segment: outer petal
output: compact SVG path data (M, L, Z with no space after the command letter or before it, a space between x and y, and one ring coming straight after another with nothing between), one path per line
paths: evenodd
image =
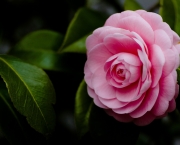
M112 99L116 97L115 90L114 88L107 83L105 73L103 69L103 66L100 67L100 68L96 70L97 71L93 74L92 81L92 85L95 92L98 96L106 99Z
M169 101L171 101L174 97L176 93L175 90L176 92L176 82L175 82L172 74L171 74L166 77L161 79L159 83L160 86L160 90L159 97L166 99Z
M154 40L154 33L151 27L143 18L136 16L128 16L130 17L121 18L123 19L116 18L116 23L111 24L110 22L109 24L109 20L107 24L106 22L105 25L108 25L124 29L128 30L133 31L139 34L147 44L152 44Z
M169 103L169 107L167 111L170 112L174 111L176 107L176 104L175 99L172 99Z
M94 103L98 106L102 108L106 109L109 108L100 102L98 97L95 93L94 90L88 87L87 88L87 89L89 96L93 98Z
M125 11L121 13L117 13L112 15L106 20L105 25L106 26L117 26L119 22L119 20L121 20L123 18L130 17L128 16L133 16L140 17L138 14L133 11Z
M85 81L90 88L93 88L92 85L91 81L92 83L92 73L89 68L87 64L88 63L85 63L84 72L85 76L84 77Z
M141 104L137 109L130 113L130 116L134 118L138 118L144 115L144 114L152 109L158 97L159 89L159 85L157 85L157 86L151 89L149 89L149 90L146 94L146 96Z
M155 35L155 44L157 44L163 51L167 49L170 49L172 45L172 43L169 37L165 31L161 29L158 29L154 31Z
M124 102L129 102L134 101L136 97L138 94L140 87L140 81L138 82L132 83L132 84L126 87L122 88L120 88L116 89L116 96L119 101Z
M145 20L149 23L153 30L155 30L156 26L160 23L162 23L162 17L161 16L157 14L152 12L148 12L144 10L139 10L135 11L137 13Z
M157 117L152 114L153 113L148 112L143 116L134 120L134 123L139 126L144 126L149 124Z
M129 122L133 121L133 118L131 117L127 114L118 114L113 112L112 110L108 109L109 110L105 110L107 114L114 117L117 121L124 122Z
M166 77L168 75L174 70L176 63L176 55L172 49L168 49L163 52L165 57L165 61L166 60L164 65L163 68L162 77Z
M139 108L139 106L142 102L145 96L145 94L141 96L140 99L139 99L135 101L130 102L126 105L123 107L117 109L113 109L114 112L118 114L121 114L130 113L136 109L138 106Z
M111 53L116 54L121 52L125 52L130 53L137 55L137 49L141 49L139 45L131 38L125 35L119 34L120 33L117 33L109 35L106 37L105 36L104 43L107 48Z
M86 42L86 47L88 52L93 49L96 45L102 43L104 38L108 35L111 34L117 33L122 34L129 36L131 35L131 34L129 30L125 30L123 29L117 28L110 26L103 26L105 27L101 27L93 31L93 35L92 33L91 35L87 37Z
M163 53L161 49L158 45L154 45L149 49L150 53L150 59L152 66L151 70L152 80L152 87L155 87L160 79L162 75L163 66L165 63L165 58Z
M173 35L172 31L170 27L167 23L163 22L161 23L160 23L154 26L156 27L154 28L155 30L160 29L164 30L166 32L170 39L173 44Z
M105 46L102 44L98 44L94 49L89 52L87 62L85 63L87 63L89 68L92 73L94 73L99 67L103 66L106 61L109 57L111 57L112 54L107 50L106 46Z
M117 98L113 99L106 99L99 97L99 100L105 105L109 108L113 109L117 109L117 108L125 106L127 103L125 102L121 102L116 99Z

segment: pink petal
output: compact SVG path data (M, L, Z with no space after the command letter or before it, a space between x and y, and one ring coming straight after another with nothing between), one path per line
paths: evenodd
M123 102L127 102L134 101L136 97L138 94L140 87L140 82L135 82L128 86L123 88L120 88L116 89L116 96L119 101Z
M130 67L129 65L129 70L130 74L129 83L132 83L136 81L140 78L141 72L141 67L137 66L136 67L131 65Z
M165 31L161 29L158 29L154 31L155 35L155 44L157 44L163 51L167 49L170 49L172 45L172 43L169 37Z
M93 88L92 85L91 81L92 83L92 73L89 68L87 64L88 63L85 63L84 72L85 76L84 77L85 81L90 88Z
M111 99L116 97L115 95L115 91L114 87L110 86L107 81L106 78L106 74L103 69L103 66L101 67L95 71L92 77L92 85L94 90L97 95L103 98L107 99Z
M113 109L114 112L120 114L130 113L136 109L138 106L139 108L139 106L143 100L145 95L144 95L140 97L141 98L135 101L130 102L125 106L117 109Z
M146 114L139 118L136 118L134 121L135 124L139 126L144 126L149 124L155 119L157 118L152 114L149 112L146 113Z
M148 74L145 80L146 81L141 81L140 79L141 83L140 90L138 96L140 95L140 96L147 91L150 87L152 82L150 74Z
M155 30L157 24L162 23L162 17L159 15L153 12L149 12L142 10L141 10L134 11L137 13L145 20L149 23L153 30Z
M118 101L115 97L115 99L106 99L99 97L99 99L103 104L112 109L114 109L122 107L126 105L128 103Z
M147 55L142 51L138 50L138 54L140 59L143 64L142 69L142 80L143 82L146 78L148 74L148 73L150 70L149 60L147 59Z
M158 45L154 45L149 49L150 55L150 59L152 66L151 70L152 80L152 87L155 87L160 79L162 75L163 66L165 63L165 58L163 53L161 49Z
M92 73L94 73L99 67L104 66L105 63L108 58L112 56L112 55L103 44L99 44L97 45L96 45L94 49L89 52L87 62L85 63L87 63L89 68Z
M95 94L94 90L88 87L87 86L87 90L90 97L92 97L95 104L96 105L101 108L107 109L108 107L101 103L99 100L98 96Z
M122 20L120 19L125 18L130 16L134 16L138 17L140 16L133 11L125 11L121 13L117 13L112 15L106 20L105 25L106 26L117 26L119 22L119 20Z
M167 110L169 106L169 101L166 99L160 96L159 96L152 110L151 109L152 114L154 114L156 116L160 116L164 114Z
M176 108L176 104L175 99L172 99L169 103L169 107L167 111L170 112L174 111Z
M175 67L176 70L179 66L180 64L180 56L179 58L180 54L175 46L173 46L172 49L174 51L176 60Z
M113 110L108 109L107 111L107 109L105 110L107 114L115 118L117 121L122 122L129 122L133 121L133 117L132 119L128 114L117 114L112 111Z
M131 38L125 35L119 34L120 33L117 33L113 34L106 36L104 40L104 44L111 53L116 54L121 52L125 52L130 53L137 55L137 49L140 49L140 46Z
M165 31L169 37L171 41L172 44L173 42L173 35L172 31L170 27L167 23L163 22L161 23L160 23L156 25L155 26L154 30L161 29Z
M173 44L175 45L179 43L180 41L180 37L176 34L178 33L175 33L172 29L173 35Z
M168 101L172 100L175 95L176 87L176 82L175 82L172 74L169 75L161 79L159 83L160 87L160 91L159 96L161 98L163 98Z
M94 88L96 94L100 97L106 99L111 99L116 97L115 92L116 92L114 87L113 87L110 85L106 83L102 84L101 86Z
M163 52L165 57L165 61L166 60L164 65L163 68L162 77L165 77L171 73L175 67L176 63L176 57L174 51L172 49L168 49Z
M108 35L111 34L117 33L124 34L128 36L132 36L131 35L130 31L123 29L113 27L109 26L103 26L105 27L101 27L95 30L94 31L92 35L91 33L91 35L87 37L86 42L86 47L88 52L94 48L94 47L100 43L102 43L104 38Z
M154 41L154 33L150 25L142 18L138 16L130 16L128 17L127 17L120 19L117 17L115 21L116 22L111 23L110 21L109 23L110 19L107 23L104 24L107 25L108 25L124 29L128 30L133 31L139 34L147 44L152 44ZM111 21L113 21L112 19Z
M159 85L157 85L157 86L148 90L148 92L147 92L145 97L143 101L139 107L137 109L130 113L130 116L134 118L138 118L144 115L144 114L152 109L158 97L159 91Z

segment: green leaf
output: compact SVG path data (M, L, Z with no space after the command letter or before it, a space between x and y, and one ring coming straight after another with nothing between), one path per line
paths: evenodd
M94 142L96 142L96 144L111 145L120 145L118 144L127 145L134 145L138 138L139 132L139 128L135 125L132 123L124 123L116 121L113 117L109 116L105 113L104 109L98 107L94 105L93 105L91 110L89 122L90 131L92 136L93 136Z
M64 72L83 73L84 64L86 60L86 56L84 54L72 53L57 53L52 51L36 50L37 51L31 50L27 50L23 51L15 51L11 53L13 55L23 60L28 63L35 65L43 69L48 70L59 71ZM77 65L74 65L75 64Z
M134 0L125 0L124 5L124 9L127 10L135 10L142 9L141 5L137 2Z
M0 74L4 81L5 81L6 85L7 88L12 101L17 110L23 115L27 117L27 120L30 125L36 130L41 133L45 134L49 133L54 130L55 124L55 113L52 106L52 103L55 103L55 92L52 84L45 72L38 68L29 64L25 63L18 59L14 57L6 55L0 55Z
M59 33L53 31L47 30L37 30L39 31L35 31L28 34L18 43L16 44L15 49L18 50L37 50L41 49L46 50L52 50L56 51L60 47L63 40L63 36Z
M82 53L86 53L86 48L85 44L86 38L89 36L87 35L85 36L71 44L63 49L62 52L67 52Z
M12 145L22 145L27 144L26 139L25 133L23 129L23 126L20 119L18 115L18 113L14 107L11 101L6 87L4 83L5 82L0 81L0 119L0 129L2 133Z
M179 28L180 20L180 6L179 8L180 4L180 0L172 0L173 4L174 4L174 8L170 10L172 11L170 12L172 17L174 10L175 12L175 20L174 29L177 34L180 35L180 26Z
M169 24L172 30L173 29L174 31L175 19L176 16L175 15L175 10L173 2L173 0L160 0L160 8L159 12L163 19L163 21Z
M180 83L180 68L178 68L176 69L177 73L177 79L179 85Z
M85 8L80 8L75 15L68 28L67 33L66 32L65 38L61 47L59 50L59 52L61 51L69 45L80 39L91 32L95 29L101 26L105 23L106 17L105 17L101 14L95 11ZM75 50L77 49L75 48L74 48Z
M87 86L84 80L83 80L80 85L78 89L76 94L75 105L75 116L76 124L79 135L79 137L81 137L86 133L89 131L89 118L91 109L93 102L92 104L92 100L87 93Z

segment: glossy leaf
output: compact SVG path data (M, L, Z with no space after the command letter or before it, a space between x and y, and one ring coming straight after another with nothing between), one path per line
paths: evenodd
M9 94L14 105L19 112L23 115L27 117L27 120L30 125L36 130L41 133L46 134L54 130L55 124L55 113L52 106L55 102L55 92L52 84L45 72L38 68L29 64L25 63L18 59L14 57L6 55L0 55L0 74L4 81L5 81Z
M79 137L81 137L86 133L89 131L89 118L91 110L92 105L92 103L93 105L92 100L87 93L87 86L84 80L83 80L80 85L78 89L76 94L75 105L75 116L76 124L79 135Z
M176 18L175 14L175 10L174 7L173 0L160 0L160 8L159 12L162 17L164 22L168 23L170 25L171 29L174 29L175 21L175 16Z
M51 70L55 71L68 72L79 73L83 73L84 64L86 60L86 56L84 54L72 53L57 53L52 51L36 50L37 51L31 50L24 50L22 51L15 51L11 53L13 55L20 58L26 62L37 66L46 70Z
M59 52L61 51L68 46L76 41L80 39L91 32L95 29L101 26L105 23L106 18L101 14L95 11L85 8L80 8L76 13L74 17L69 26L67 31L62 45L60 49L59 48Z
M142 9L142 8L139 3L134 0L125 0L124 5L124 9L127 10L135 10Z
M171 13L172 16L172 13L175 9L175 24L174 29L177 34L180 35L180 26L179 28L180 20L180 6L179 8L180 4L180 0L172 0L172 1L174 5L174 9L173 10L171 9L172 12Z
M89 123L90 131L96 144L111 145L117 145L121 144L126 145L134 145L138 138L139 132L139 128L135 125L132 123L124 123L116 121L113 117L107 115L103 109L93 105L92 108L90 115Z
M67 52L82 53L86 53L86 48L85 44L86 38L89 36L87 35L86 35L80 39L69 45L61 51L63 52Z
M26 142L26 138L25 133L23 127L23 126L19 117L18 113L14 107L12 103L8 94L8 93L7 89L3 81L1 79L0 84L0 129L2 133L12 145L20 145L29 144Z
M38 49L47 50L52 50L57 51L60 46L63 40L63 36L59 33L53 31L47 30L37 30L39 31L35 31L28 34L18 43L16 44L15 49L18 50L40 50Z

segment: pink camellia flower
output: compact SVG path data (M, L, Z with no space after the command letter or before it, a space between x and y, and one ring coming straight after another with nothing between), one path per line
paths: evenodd
M84 70L87 87L89 96L93 98L94 103L98 106L105 109L106 112L120 122L133 122L137 125L143 126L151 123L154 119L164 117L169 112L173 111L176 106L175 100L179 92L179 87L177 83L177 75L176 70L179 65L179 53L180 47L178 44L180 40L179 36L171 29L167 23L163 22L161 16L155 13L149 12L142 10L135 11L126 11L114 14L108 18L103 27L97 29L86 39L87 55L87 59Z

